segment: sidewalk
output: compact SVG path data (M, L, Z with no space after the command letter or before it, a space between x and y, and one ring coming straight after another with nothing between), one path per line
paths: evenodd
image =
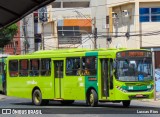
M0 100L5 99L6 96L1 94L0 95Z
M146 103L153 106L160 107L160 92L157 92L156 95L156 100L152 99L145 99L139 100L139 102Z

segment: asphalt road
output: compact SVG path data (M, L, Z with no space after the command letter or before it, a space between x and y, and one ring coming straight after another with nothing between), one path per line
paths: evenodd
M154 116L159 117L160 113L160 108L158 105L151 103L137 101L133 101L131 102L131 106L128 108L124 108L122 105L122 103L99 103L98 107L94 107L86 106L85 102L83 101L77 101L71 105L66 105L68 106L61 105L61 103L60 102L50 101L49 105L45 106L34 106L31 102L31 100L26 99L22 99L10 97L5 97L0 100L0 106L1 112L2 114L2 109L12 109L12 111L15 115L18 111L18 110L25 111L36 110L38 114L48 114L49 117L49 114L58 114L58 116L60 116L59 114L63 114L62 116L66 115L67 114L71 114L69 117L74 115L77 114L76 116L78 117L79 114L85 114L85 116L89 116L92 114L99 117L99 116L103 116L106 117L106 114L110 114L111 116L115 115L114 116L122 117L120 116L130 114L130 117L136 117L134 116L143 117L149 117Z

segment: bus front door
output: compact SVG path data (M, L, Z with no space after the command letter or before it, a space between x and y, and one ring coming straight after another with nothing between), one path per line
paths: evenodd
M61 94L62 88L61 83L62 85L63 72L64 74L63 70L64 62L63 60L54 60L54 94L55 96L53 97L57 98L61 98Z
M108 69L109 68L108 65L109 60L107 59L101 59L101 85L102 97L109 97L109 82Z

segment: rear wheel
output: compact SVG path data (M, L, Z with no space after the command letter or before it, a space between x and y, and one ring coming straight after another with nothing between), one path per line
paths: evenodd
M32 102L35 104L33 105L39 106L43 104L42 97L42 95L39 89L38 89L34 90L34 91L32 95Z
M125 100L127 101L122 101L123 105L123 107L129 107L130 106L130 102L132 101L128 100Z
M98 105L98 97L96 91L93 89L91 89L89 94L87 95L88 97L87 98L87 102L90 106L94 107Z

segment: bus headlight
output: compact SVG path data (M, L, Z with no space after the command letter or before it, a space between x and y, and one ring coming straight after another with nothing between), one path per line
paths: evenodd
M127 92L127 91L123 89L119 86L116 86L117 89L123 92Z

